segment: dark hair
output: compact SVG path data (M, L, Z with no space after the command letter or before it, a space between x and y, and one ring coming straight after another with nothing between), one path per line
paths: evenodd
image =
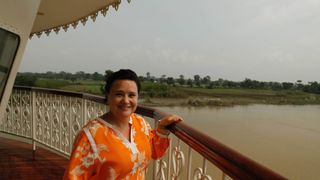
M135 82L137 86L138 90L138 94L140 91L141 86L140 81L136 73L133 71L129 69L120 69L120 70L113 73L108 77L107 76L106 83L104 89L105 96L108 92L109 93L113 83L117 80L131 80Z

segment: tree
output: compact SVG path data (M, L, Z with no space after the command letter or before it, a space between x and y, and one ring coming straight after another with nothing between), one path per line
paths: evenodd
M168 77L167 80L167 84L169 85L173 85L174 83L174 78L172 77Z
M58 74L58 78L61 79L68 79L68 74L64 71L60 71Z
M23 73L25 74L18 73L14 83L15 85L30 86L35 86L35 82L37 81L38 77L32 73Z
M146 79L142 76L138 76L138 78L140 82L144 82L145 80Z
M160 79L160 83L162 84L166 82L166 75L162 75Z
M185 84L185 80L183 75L180 75L178 81L178 82L180 85L184 85Z
M189 78L187 81L187 85L190 87L193 87L193 83L192 79Z
M294 85L293 83L287 82L283 82L282 85L283 89L287 90L292 88Z
M104 76L98 73L99 72L94 72L92 75L92 79L98 81L99 80L103 80Z
M200 75L194 75L194 81L197 86L200 86L200 82L201 78Z
M315 82L308 82L308 85L305 86L303 90L307 92L314 93L316 93L320 94L320 84L318 82L314 81Z
M83 79L92 79L92 77L90 73L85 73L85 75Z
M73 74L70 78L71 81L74 82L77 80L75 76Z
M259 86L261 89L265 89L269 87L268 86L267 82L259 82Z
M146 75L146 79L149 81L151 78L151 76L150 72L147 72Z
M239 87L239 83L227 80L224 80L222 83L222 87L229 88L234 88Z
M55 73L51 71L47 71L45 74L45 77L49 79L53 79L55 75Z
M277 82L269 82L269 87L273 90L281 90L282 88L282 87L281 83Z
M220 78L216 81L215 82L215 86L219 87L223 87L224 83L225 80L221 78Z
M253 81L251 79L247 78L245 80L240 83L240 86L243 88L253 88Z
M297 89L301 89L299 90L303 89L304 85L303 87L302 80L297 80L296 85Z
M76 79L85 79L85 72L81 71L79 71L75 73Z
M210 76L206 76L202 79L202 83L208 85L211 81L211 77Z
M109 79L107 78L114 72L112 70L106 70L104 76L105 80Z

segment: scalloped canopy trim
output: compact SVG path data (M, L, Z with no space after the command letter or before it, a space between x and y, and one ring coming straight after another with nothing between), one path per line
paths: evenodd
M38 31L30 33L29 39L33 39L31 38L34 37L35 34L39 39L43 34L47 34L45 35L49 36L51 32L56 32L54 33L58 34L62 28L66 33L71 26L75 29L77 28L79 23L81 23L84 27L89 18L94 22L99 14L103 15L105 17L110 6L111 6L117 11L121 2L121 0L118 0L118 1L112 4L108 5L103 8L98 9L95 11L83 17L81 17L74 21L66 23L67 24L62 24L58 26L52 27ZM127 0L128 3L132 2L130 1L132 0ZM42 14L38 12L38 15L42 15Z

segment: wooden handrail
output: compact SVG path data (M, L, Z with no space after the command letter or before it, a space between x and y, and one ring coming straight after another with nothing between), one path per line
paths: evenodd
M286 178L275 172L267 168L248 158L234 150L224 145L218 141L202 133L183 122L179 122L171 125L168 128L172 133L187 144L193 149L199 153L204 157L221 169L226 174L234 179L257 179L261 180L266 179L286 179ZM153 108L139 106L136 111L139 114L152 118L158 119L165 116L167 114Z

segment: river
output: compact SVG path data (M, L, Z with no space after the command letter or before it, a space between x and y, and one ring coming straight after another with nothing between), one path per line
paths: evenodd
M305 105L301 106L283 105L249 105L247 106L239 106L218 108L214 107L156 107L163 111L179 114L189 124L228 146L283 175L290 179L319 179L320 173L320 105Z

